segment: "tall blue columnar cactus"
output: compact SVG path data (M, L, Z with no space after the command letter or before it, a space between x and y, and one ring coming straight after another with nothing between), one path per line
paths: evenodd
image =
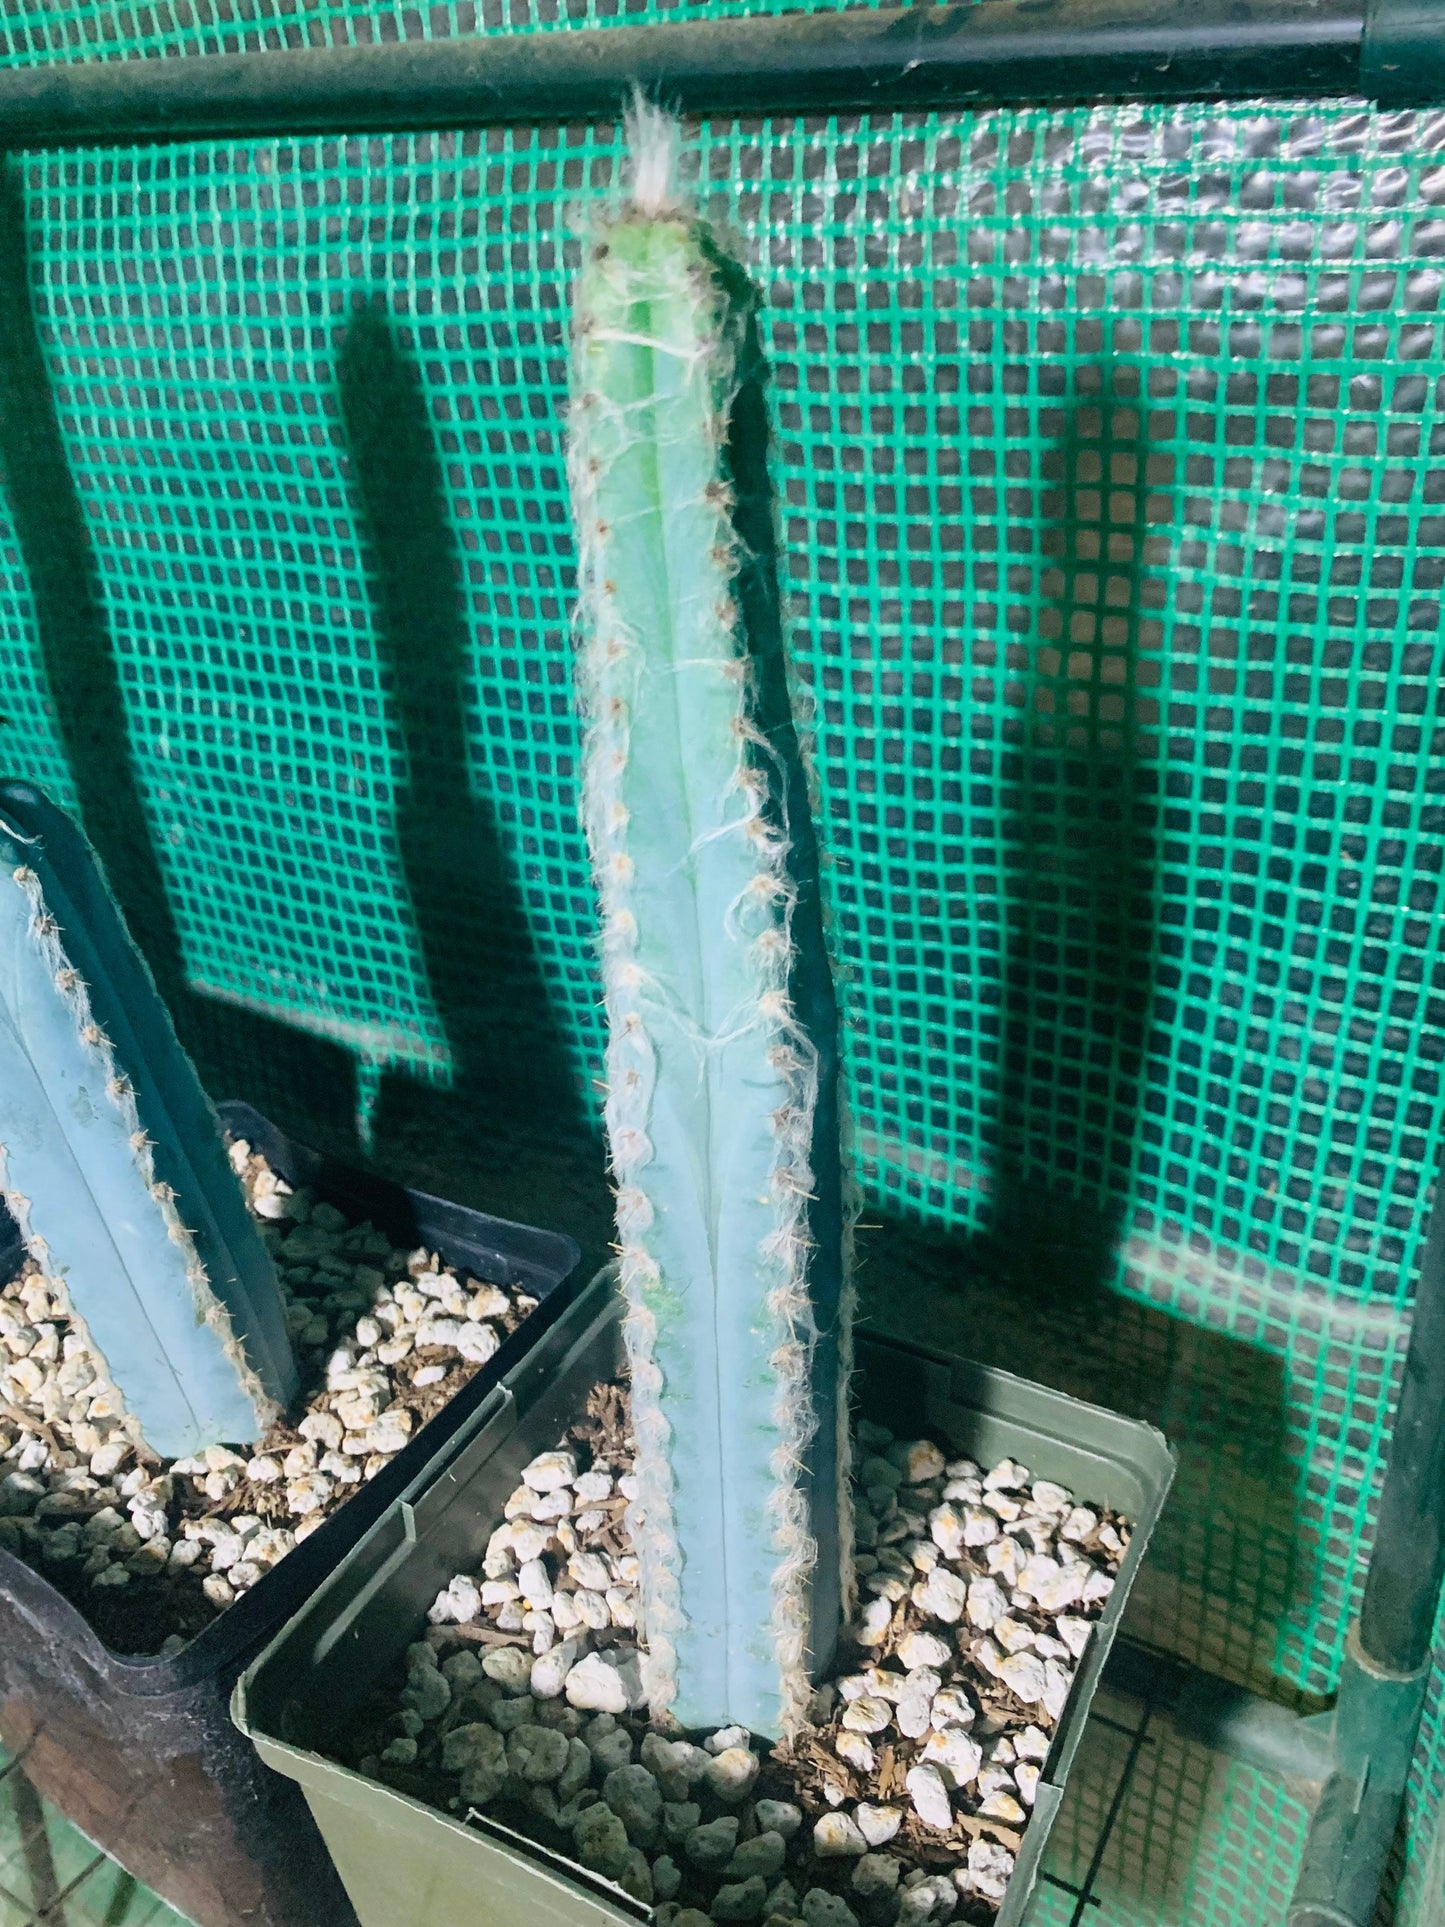
M850 1580L844 1384L848 1354L836 1067L836 1011L823 940L808 792L787 697L770 569L771 517L736 431L745 415L756 426L753 297L744 276L672 194L670 124L640 108L632 196L593 237L576 289L569 464L581 559L579 680L586 727L586 813L601 906L609 1035L607 1107L640 1485L630 1522L640 1557L651 1709L689 1728L737 1722L771 1736L795 1730L807 1710L810 1669L830 1658Z
M68 819L26 784L0 784L0 1191L41 1268L61 1282L98 1368L113 1382L142 1441L165 1458L190 1455L212 1444L254 1442L296 1393L295 1371L275 1270L245 1207L213 1113L84 840Z

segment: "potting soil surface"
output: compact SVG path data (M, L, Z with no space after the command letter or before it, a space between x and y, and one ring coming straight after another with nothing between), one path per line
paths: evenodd
M214 1448L197 1460L162 1461L133 1444L119 1394L72 1325L63 1286L28 1260L0 1293L0 1545L33 1566L80 1610L110 1650L131 1655L177 1652L336 1511L465 1385L536 1305L527 1294L459 1274L427 1250L402 1251L370 1223L354 1223L306 1190L292 1191L243 1140L231 1144L231 1160L275 1258L304 1387L302 1410L249 1449Z
M633 1448L624 1386L595 1386L581 1422L526 1469L477 1575L458 1574L439 1598L402 1671L360 1707L338 1750L358 1770L460 1817L486 1812L657 1907L660 1927L700 1927L709 1919L804 1921L807 1927L921 1927L924 1921L991 1922L1008 1884L1052 1736L1128 1542L1129 1524L1007 1460L987 1469L863 1421L856 1437L857 1567L862 1599L829 1682L815 1694L810 1725L791 1744L770 1748L737 1727L679 1742L651 1729L640 1674L638 1572L627 1529Z

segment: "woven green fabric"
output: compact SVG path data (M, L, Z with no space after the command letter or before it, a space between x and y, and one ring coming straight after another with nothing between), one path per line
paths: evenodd
M1440 1121L1445 744L1438 698L1445 549L1444 116L1262 103L703 125L685 145L709 208L735 232L761 289L795 663L817 705L823 837L849 1013L847 1072L877 1291L934 1290L900 1258L906 1232L932 1241L980 1352L1163 1422L1181 1447L1181 1476L1140 1592L1138 1629L1218 1671L1306 1700L1331 1690L1363 1571ZM616 130L586 127L30 156L16 163L25 245L3 248L3 274L30 279L53 417L24 381L26 429L0 454L31 519L0 507L0 759L111 828L163 978L235 1017L228 1063L273 1089L285 1057L298 1106L353 1059L364 1098L426 1080L495 1094L591 1086L602 1044L570 689L572 551L562 470L567 292L587 208L616 178ZM469 9L395 10L357 5L12 9L0 40L11 59L177 53L471 29ZM480 11L483 26L655 17L666 9L519 4ZM1417 1784L1428 1790L1445 1723L1436 1691ZM372 348L347 353L362 309Z

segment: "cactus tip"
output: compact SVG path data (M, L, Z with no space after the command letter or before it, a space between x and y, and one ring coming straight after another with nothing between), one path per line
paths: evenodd
M676 169L679 135L678 122L638 89L634 90L625 118L627 142L631 158L631 199L635 207L646 216L658 216L676 208Z

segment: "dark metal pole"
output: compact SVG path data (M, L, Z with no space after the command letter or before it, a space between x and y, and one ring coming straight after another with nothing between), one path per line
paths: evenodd
M1442 1167L1416 1289L1413 1320L1358 1628L1359 1645L1368 1662L1396 1674L1412 1674L1428 1660L1445 1569L1445 1171Z
M1373 1919L1408 1776L1431 1670L1431 1647L1445 1572L1445 1168L1442 1164L1416 1289L1413 1321L1361 1613L1350 1633L1334 1719L1335 1771L1326 1784L1312 1820L1288 1917L1289 1927L1368 1927Z
M1365 0L989 0L988 5L955 4L474 37L242 55L18 66L0 71L0 147L59 146L222 137L394 131L611 117L636 83L684 111L750 115L956 106L1012 100L1344 95L1360 91Z

